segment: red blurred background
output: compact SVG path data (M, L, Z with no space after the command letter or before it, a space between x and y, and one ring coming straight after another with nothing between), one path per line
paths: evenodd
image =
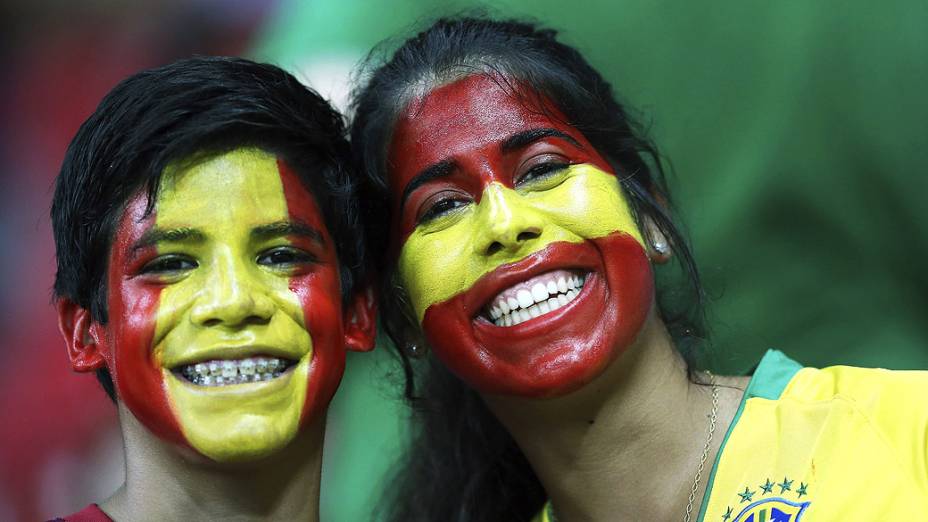
M0 337L5 343L0 355L0 410L4 424L0 431L0 520L36 520L77 510L90 498L106 498L122 480L121 442L114 409L93 377L72 375L50 303L55 261L48 211L55 177L71 137L107 91L129 74L194 54L242 54L273 5L273 0L168 0L123 2L97 1L6 2L0 7L3 30L0 64L6 81L0 82L0 170L4 179L0 199L0 244L5 246L0 267Z

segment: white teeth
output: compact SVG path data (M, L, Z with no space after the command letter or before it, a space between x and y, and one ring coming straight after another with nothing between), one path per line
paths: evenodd
M586 276L569 275L569 276L560 275L554 278L553 273L551 278L543 277L529 289L523 287L518 289L513 297L511 289L507 297L499 296L485 309L485 317L489 318L494 325L502 327L513 326L533 318L552 312L565 305L578 296L585 282Z
M559 308L561 305L559 302L557 297L552 297L545 303L550 311L553 311Z
M269 380L278 377L284 373L288 367L288 361L274 357L257 357L238 360L216 360L179 367L175 370L196 385L205 386L215 386Z
M548 299L548 292L545 285L541 283L536 283L532 288L531 292L535 302L539 302Z
M536 305L542 314L543 314L547 313L551 311L549 304L548 306L548 301L544 301Z
M549 295L558 293L558 289L557 284L555 281L552 280L547 283L546 288L547 290Z

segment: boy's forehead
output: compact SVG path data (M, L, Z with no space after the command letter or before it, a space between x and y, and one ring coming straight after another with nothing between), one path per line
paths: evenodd
M155 210L159 226L182 226L186 224L235 221L243 219L261 221L285 219L288 211L276 159L273 155L259 149L239 149L196 162L169 166L165 171L156 199Z
M221 225L239 225L245 227L297 218L316 227L324 226L313 197L308 190L282 162L273 154L258 148L241 148L194 162L183 162L170 165L164 172L154 206L158 228Z

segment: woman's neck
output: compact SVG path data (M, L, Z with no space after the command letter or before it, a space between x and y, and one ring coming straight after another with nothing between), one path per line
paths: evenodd
M245 464L219 465L192 453L186 454L156 438L127 411L120 407L126 451L126 481L114 495L101 504L101 508L115 520L297 520L318 521L318 511L322 454L325 419L306 427L291 444L278 453L260 461Z
M712 387L695 384L689 380L686 367L662 323L652 314L635 344L595 380L573 394L553 399L533 400L494 396L485 398L488 405L518 443L545 488L561 522L588 520L666 520L682 518L706 442L712 402ZM715 433L693 509L695 518L714 457L738 406L745 383L741 379L718 378L720 397Z

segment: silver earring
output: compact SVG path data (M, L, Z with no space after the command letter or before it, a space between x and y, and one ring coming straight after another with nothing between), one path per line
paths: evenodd
M426 351L425 347L421 346L414 342L408 342L405 346L405 350L408 356L415 358L420 358L424 356Z
M652 240L652 247L655 252L659 255L664 256L669 255L670 251L670 248L668 244L665 240Z

